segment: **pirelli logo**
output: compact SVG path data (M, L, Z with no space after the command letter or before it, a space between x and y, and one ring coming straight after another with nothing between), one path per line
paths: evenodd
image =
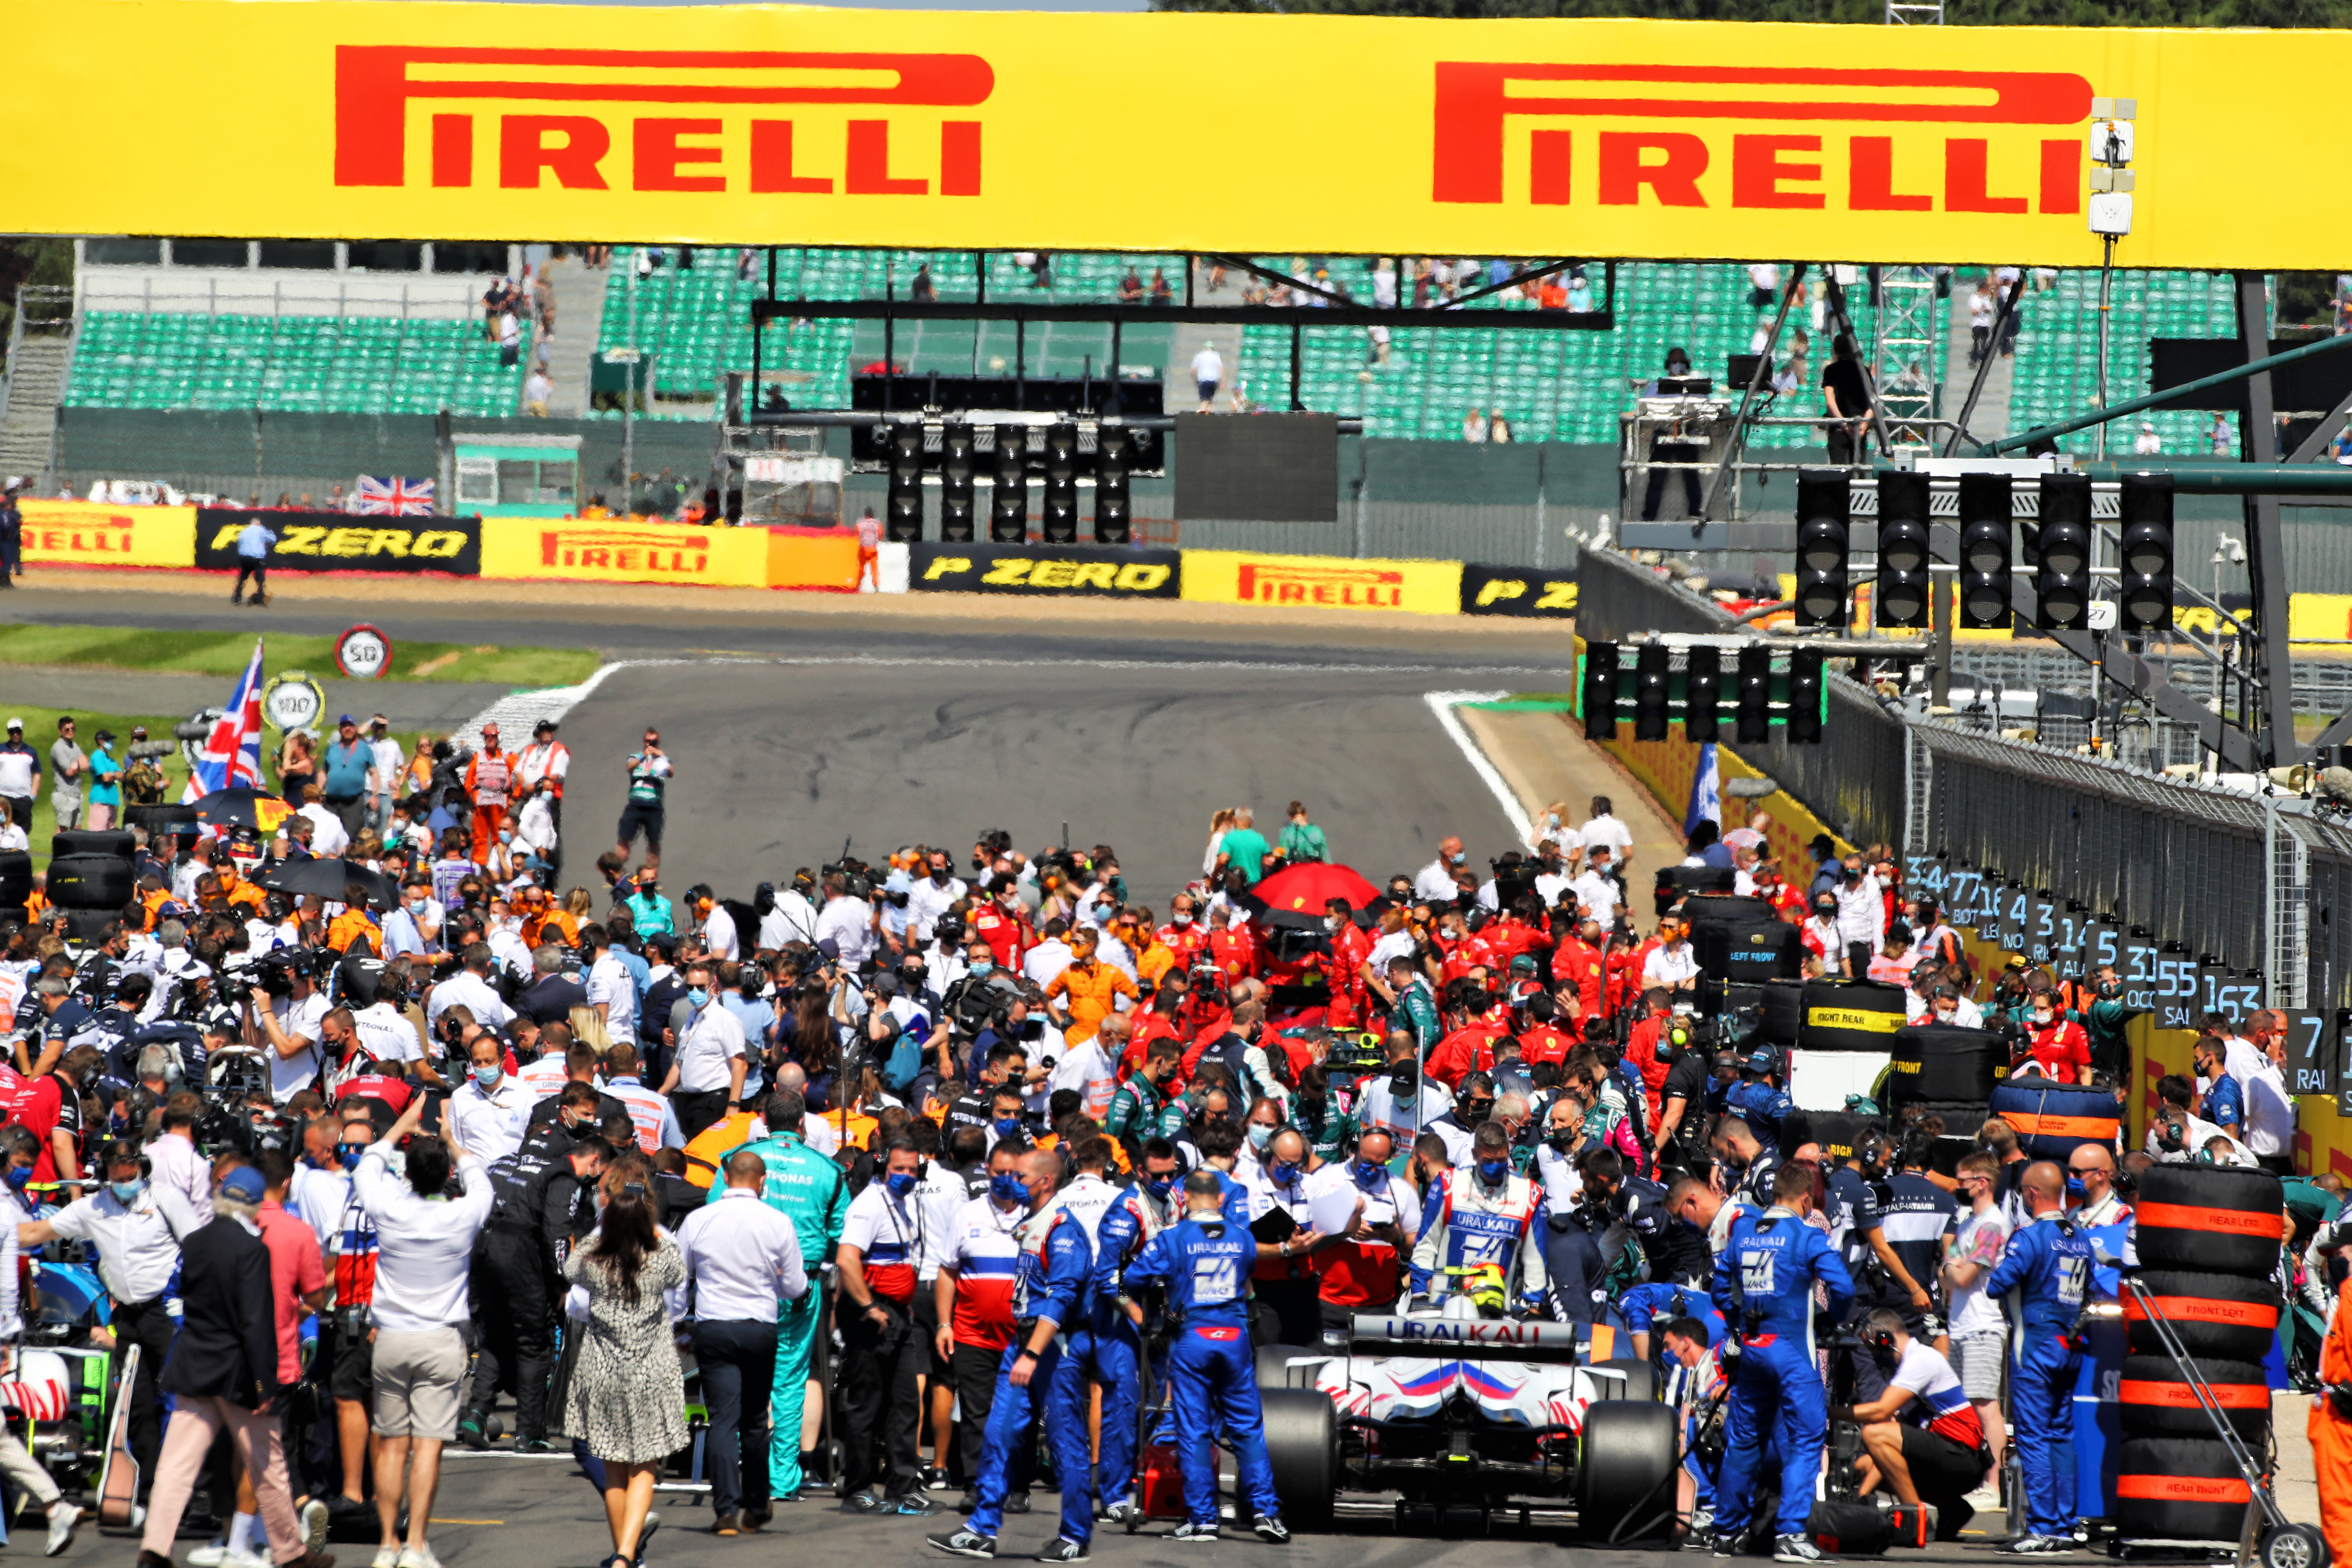
M1432 197L1441 203L1498 205L1523 197L1529 205L2061 215L2083 210L2084 134L2093 99L2090 81L2072 72L1937 70L1661 64L1444 61L1435 64Z
M540 558L541 566L588 572L606 571L627 574L659 574L692 578L708 573L711 540L707 534L672 531L572 529L542 531L540 535Z
M1244 561L1238 569L1237 596L1247 603L1359 608L1402 608L1405 590L1404 573L1391 568L1315 567Z
M897 196L979 196L982 186L982 121L950 112L983 104L995 88L992 68L978 55L946 53L467 48L348 45L336 48L334 182L339 186L535 189ZM423 157L412 157L411 139L421 132Z

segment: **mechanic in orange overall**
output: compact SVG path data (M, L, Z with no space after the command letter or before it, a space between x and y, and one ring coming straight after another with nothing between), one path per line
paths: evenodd
M477 865L486 865L508 817L509 788L513 774L514 754L500 751L499 728L494 722L481 726L481 746L467 765L464 784L473 804L472 851Z
M2322 1388L2313 1395L2307 1426L2318 1492L2322 1529L2333 1560L2342 1563L2352 1551L2352 1279L2341 1288L2333 1321L2324 1342L2318 1374Z

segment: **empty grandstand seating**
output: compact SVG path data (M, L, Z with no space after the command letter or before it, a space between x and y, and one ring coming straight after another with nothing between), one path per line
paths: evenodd
M2028 292L2021 303L2011 406L2011 428L2021 429L2085 413L2100 405L2097 384L2099 273L2087 269L2059 272L2049 289ZM2107 402L2120 401L2144 394L2150 384L2148 339L2161 337L2234 337L2237 331L2233 281L2226 273L2117 271L2114 280L2107 359ZM2167 455L2207 456L2210 414L2189 410L2165 410L2138 416L2155 425ZM2109 426L2108 450L2129 452L2139 420ZM2064 450L2092 452L2096 433L2085 430L2060 441ZM2227 426L2228 446L2218 455L2235 456L2237 437L2234 419Z
M81 317L66 404L121 408L261 409L293 412L429 413L446 408L460 415L494 416L516 413L523 369L500 366L499 347L486 340L479 321L92 310ZM528 364L530 337L526 326L522 359Z
M1303 324L1301 398L1309 408L1363 417L1369 435L1458 440L1468 410L1501 411L1517 439L1612 444L1633 386L1658 373L1669 346L1687 349L1696 374L1718 380L1768 316L1751 304L1746 268L1735 264L1619 263L1613 331L1393 328L1383 354L1367 328L1316 326L1313 309L1267 310L1265 324L1244 328L1240 358L1228 375L1259 406L1287 406L1292 322ZM522 370L504 367L476 321L90 310L84 315L66 403L103 406L499 415L516 409ZM652 355L657 412L692 412L673 400L711 398L725 371L751 367L750 301L767 286L766 255L725 247L665 248L650 271L625 247L614 252L596 343L604 350L635 343ZM2023 302L2009 423L2016 429L2087 409L2095 399L2096 272L2065 271ZM2108 395L2117 400L2146 389L2149 336L2231 336L2232 286L2224 274L2118 272L2114 292ZM919 276L941 302L978 297L972 253L782 247L774 254L779 296L820 299L911 298ZM846 407L852 369L883 357L879 322L804 319L769 324L761 361L795 407ZM1160 268L1181 300L1185 266L1181 257L1055 252L1040 267L1014 253L989 252L986 292L991 300L1112 301L1130 267L1146 288ZM932 321L898 325L891 353L908 372L1008 370L1013 355L1012 324ZM1108 374L1111 346L1108 324L1060 322L1030 326L1023 353L1033 374ZM1776 399L1766 413L1801 422L1759 429L1754 446L1816 446L1826 339L1801 306L1794 321L1811 337L1805 388ZM1370 258L1265 256L1265 268L1312 276L1361 301L1374 297ZM1118 356L1129 369L1162 369L1174 347L1171 328L1129 322ZM2169 454L2203 454L2210 417L2189 410L2152 416ZM1531 310L1517 290L1471 302L1475 312ZM1865 288L1848 293L1864 342L1872 330ZM1947 366L1939 333L1933 374L1965 375L1966 366ZM1947 309L1965 310L1966 269ZM1599 264L1588 269L1597 297L1604 281ZM1483 268L1458 286L1484 287ZM2127 448L2131 426L2110 433ZM1413 298L1410 266L1400 287ZM2087 451L2087 434L2065 444Z

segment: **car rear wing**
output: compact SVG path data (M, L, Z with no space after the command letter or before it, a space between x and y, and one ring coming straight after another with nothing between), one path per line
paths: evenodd
M1578 1340L1578 1325L1500 1320L1406 1317L1359 1314L1351 1319L1349 1333L1349 1353L1423 1355L1458 1359L1494 1359L1532 1363L1573 1364L1590 1360L1591 1343Z

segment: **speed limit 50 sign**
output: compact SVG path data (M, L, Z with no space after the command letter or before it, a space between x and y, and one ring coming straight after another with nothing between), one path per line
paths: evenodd
M345 676L357 679L377 679L386 674L392 661L393 650L389 638L379 629L368 624L359 624L349 629L339 638L335 647L336 663Z

